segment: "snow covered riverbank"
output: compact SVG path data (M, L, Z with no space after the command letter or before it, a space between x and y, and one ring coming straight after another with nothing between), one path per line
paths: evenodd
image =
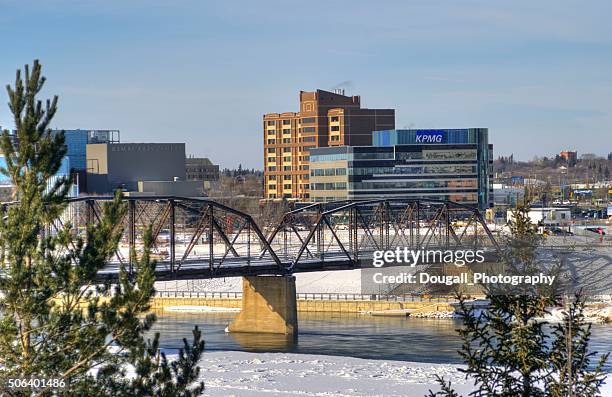
M206 389L203 396L240 397L271 397L275 396L320 397L416 397L425 396L429 389L438 390L435 378L437 374L452 382L456 391L465 396L471 391L472 386L457 369L459 365L449 364L436 364L383 360L371 360L347 357L282 353L253 353L233 351L206 351L201 362L201 378L205 383ZM612 387L607 383L602 391L602 396L612 396Z
M465 394L470 390L470 386L459 372L456 365L415 363L399 361L370 360L348 357L278 353L219 352L205 352L201 364L201 376L205 383L205 396L237 396L244 397L267 396L339 397L374 396L424 396L429 389L437 389L434 375L438 374L453 382L457 389Z

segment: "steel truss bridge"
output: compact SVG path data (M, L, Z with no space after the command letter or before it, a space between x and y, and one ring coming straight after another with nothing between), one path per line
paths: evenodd
M100 274L101 279L117 277L120 265L133 272L132 254L138 255L143 249L143 237L147 228L151 226L153 241L151 255L157 262L157 280L198 279L255 275L284 275L300 272L353 269L371 266L374 251L402 249L448 250L481 249L492 256L500 252L497 242L476 208L451 201L401 199L386 199L362 201L344 201L325 203L299 203L277 220L257 223L252 216L209 199L168 196L124 197L128 209L123 219L123 233L118 249ZM86 226L99 223L104 205L114 197L91 197L72 198L63 216L49 225L49 232L57 231L69 222L74 234L85 235Z

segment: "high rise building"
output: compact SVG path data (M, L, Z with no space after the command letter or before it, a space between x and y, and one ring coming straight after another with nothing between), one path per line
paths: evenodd
M393 130L373 132L373 146L344 146L313 149L310 156L310 201L321 202L352 199L403 198L447 200L472 205L484 210L493 205L492 182L493 146L488 143L488 130L484 128L423 130Z
M267 199L285 198L308 199L310 191L309 182L309 160L310 150L319 147L350 145L371 145L372 131L393 129L395 124L395 109L371 109L361 108L360 96L345 96L343 91L330 92L322 90L311 92L300 91L300 112L272 113L263 115L264 153L264 194Z

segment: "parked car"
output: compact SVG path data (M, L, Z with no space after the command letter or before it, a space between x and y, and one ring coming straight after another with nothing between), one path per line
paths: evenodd
M572 236L575 234L570 231L557 227L553 227L548 230L551 235L560 236Z
M606 233L603 229L602 227L586 227L585 230L602 235L606 235Z

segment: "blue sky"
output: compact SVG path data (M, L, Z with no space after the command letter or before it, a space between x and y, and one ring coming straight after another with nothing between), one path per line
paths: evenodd
M604 155L612 150L612 24L608 23L612 10L611 1L497 1L491 0L407 1L264 1L12 1L0 0L0 84L12 83L15 69L38 57L48 78L45 95L59 94L61 103L53 127L120 129L123 142L186 142L188 154L207 156L224 167L262 167L261 115L268 112L298 111L298 90L330 89L342 82L347 94L361 95L363 106L396 108L396 127L441 128L488 127L496 156L512 154L521 159L530 159L535 155L550 155L567 148ZM4 89L0 93L0 125L11 128Z

